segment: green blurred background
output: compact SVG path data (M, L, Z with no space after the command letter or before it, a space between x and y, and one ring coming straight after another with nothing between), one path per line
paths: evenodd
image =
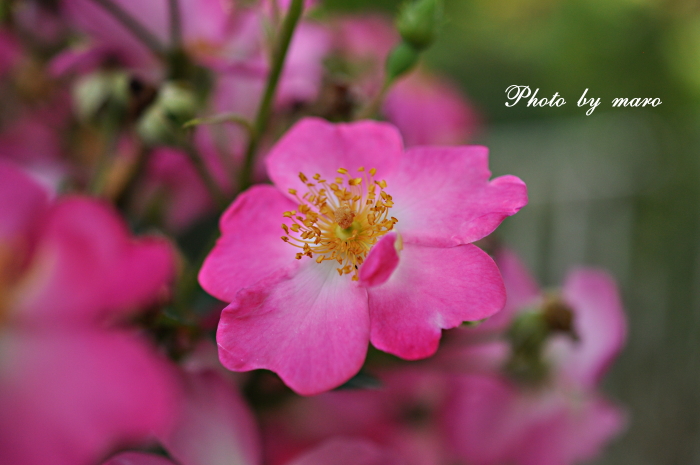
M605 390L629 410L630 425L626 434L612 444L596 464L700 464L700 143L700 1L625 0L446 0L446 23L439 40L426 56L429 65L453 77L485 117L485 130L476 142L490 146L493 175L512 173L524 179L530 188L530 204L501 227L502 238L519 252L543 285L556 286L572 265L596 265L610 270L621 284L630 324L629 343L606 379ZM568 103L560 108L505 107L505 89L514 83L540 89L538 97L549 97L558 91ZM398 10L399 0L327 0L323 3L333 9L348 11L379 9L392 14ZM610 102L614 97L658 97L664 102L657 108L613 109ZM601 97L601 104L590 117L575 103L587 87L589 97Z

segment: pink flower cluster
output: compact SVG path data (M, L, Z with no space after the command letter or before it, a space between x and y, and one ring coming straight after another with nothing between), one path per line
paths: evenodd
M224 465L468 464L567 465L590 459L625 426L625 414L599 391L599 381L624 344L626 323L615 282L601 270L576 269L557 293L542 293L513 254L502 248L486 251L475 245L528 203L526 183L512 175L491 178L487 147L466 144L478 131L482 118L452 82L413 62L399 73L390 68L396 49L417 61L424 44L382 16L304 15L322 2L205 0L64 0L57 2L22 1L0 14L0 315L0 464L25 465Z

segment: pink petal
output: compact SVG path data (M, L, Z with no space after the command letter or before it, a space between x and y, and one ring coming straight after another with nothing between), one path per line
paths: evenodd
M476 321L490 316L501 309L505 302L505 291L499 271L492 259L477 247L472 245L444 248L424 247L406 243L399 255L399 265L388 281L382 285L368 289L371 324L371 343L379 349L412 360L428 357L436 351L441 337L441 330L456 327L464 321Z
M334 439L326 442L315 449L292 461L289 465L397 465L406 463L386 448L381 448L370 441L358 439Z
M239 289L248 287L271 275L281 271L294 269L300 264L294 258L299 249L281 240L284 233L281 227L284 219L283 213L298 207L272 186L261 185L253 187L240 195L223 215L220 220L221 237L205 261L199 273L200 284L207 292L224 301L230 302L234 300Z
M212 369L200 372L187 374L185 378L185 399L182 412L171 434L161 438L163 445L172 457L181 465L217 465L244 464L255 465L261 462L260 453L259 434L251 411L237 392L237 388Z
M492 376L471 375L458 377L453 380L454 393L446 413L445 421L447 437L453 449L462 460L473 465L497 465L508 462L510 450L522 433L522 415L518 410L518 393L511 384Z
M138 452L123 452L111 458L101 465L177 465L164 457L148 453Z
M497 251L495 259L503 277L507 295L506 304L503 310L475 328L469 330L475 333L481 334L485 332L504 331L511 323L513 318L518 311L525 309L528 305L537 304L541 296L538 286L525 266L514 252L507 249Z
M563 371L565 375L585 386L596 386L624 345L627 331L627 324L619 293L615 281L604 271L592 269L579 269L571 272L567 277L563 290L563 297L571 305L575 312L574 327L580 339L578 342L563 337L552 345L552 353L560 362L559 370Z
M527 203L527 193L525 183L513 176L503 176L489 181L487 148L479 146L457 147L415 147L406 151L399 170L388 180L386 192L392 195L395 205L389 212L399 220L396 229L407 242L432 246L447 247L475 241L491 233L504 218L514 214Z
M217 333L221 363L233 371L245 371L260 368L270 369L278 374L289 387L303 395L315 394L337 387L358 372L363 363L369 339L369 320L366 291L353 283L347 275L339 276L336 270L337 264L325 262L319 265L310 259L292 275L271 277L239 292L232 304L223 311Z
M428 74L419 72L412 74L392 87L383 106L383 112L388 121L396 125L403 135L407 146L422 145L456 145L461 144L474 137L479 124L478 116L455 86L451 83Z
M374 287L385 283L390 277L399 263L399 256L396 247L396 242L398 237L396 233L388 233L376 244L372 248L366 260L360 269L359 274L359 281L361 286L368 287Z
M293 103L310 101L316 98L320 89L324 70L324 59L329 51L331 43L329 31L318 25L307 22L301 22L296 30L293 38L280 82L277 100L279 104L288 105Z
M91 199L76 197L69 197L53 207L46 220L30 272L30 279L22 292L16 311L24 321L31 321L35 324L50 324L81 321L85 323L90 322L109 313L130 311L155 301L174 275L174 258L170 245L164 241L155 239L132 241L124 224L117 214L107 206Z
M0 76L2 76L14 67L18 63L22 56L22 50L20 44L14 36L8 32L0 30Z
M512 452L512 461L520 465L566 465L587 461L596 457L604 445L621 431L624 425L624 413L601 398L587 396L577 399L561 399L562 403L553 407L543 402L539 409L533 409L531 422L520 442Z
M377 168L376 179L382 179L395 169L402 155L402 141L399 132L390 124L372 121L362 121L354 123L334 124L318 118L305 118L291 128L281 140L272 148L266 161L269 174L274 184L285 194L290 187L298 190L300 196L309 189L298 178L300 171L310 178L318 173L330 182L338 175L337 168L346 168L353 175L359 167Z
M19 239L26 235L30 234L48 207L48 192L21 170L10 163L0 162L0 213L0 242Z
M170 427L172 405L176 403L176 391L169 367L138 339L128 334L90 330L59 331L56 327L45 331L32 331L9 328L5 330L0 341L0 412L0 463L31 465L37 464L76 465L91 464L118 446L148 440L152 433Z

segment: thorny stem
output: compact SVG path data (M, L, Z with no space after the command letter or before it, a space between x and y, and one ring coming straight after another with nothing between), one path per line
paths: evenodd
M264 133L268 123L271 108L289 47L294 31L303 11L303 0L292 0L281 28L273 55L272 65L254 123L249 141L246 149L243 167L240 174L240 182L239 189L242 191L248 188L251 183L254 158L258 148L261 138Z
M162 59L165 57L165 48L158 38L154 35L144 26L130 14L120 6L111 0L91 0L100 6L108 12L146 46L159 58Z

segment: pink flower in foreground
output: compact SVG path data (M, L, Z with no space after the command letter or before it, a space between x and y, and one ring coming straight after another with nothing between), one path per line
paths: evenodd
M553 306L551 312L571 311L574 320L555 319L555 325L571 323L575 336L555 333L547 340L542 356L548 368L547 377L536 386L524 385L496 372L458 376L452 380L453 392L446 415L448 437L457 455L470 464L485 465L508 463L519 465L569 465L593 458L607 441L621 431L624 425L624 414L596 391L598 382L624 344L626 325L616 285L606 273L590 269L579 269L570 273L562 289L561 299L566 307ZM505 252L499 260L508 292L509 305L490 328L498 330L509 316L511 323L516 317L548 304L514 255Z
M399 132L389 124L370 121L335 125L319 119L305 119L292 128L272 150L266 162L274 186L256 186L241 194L221 219L222 236L200 270L200 283L211 294L231 304L223 311L217 335L221 362L228 368L240 372L264 367L278 373L288 385L301 394L313 394L336 387L354 375L362 366L369 341L380 349L410 360L428 357L437 349L442 329L455 327L465 321L485 318L500 310L506 297L499 271L489 256L470 243L492 232L504 218L515 213L526 203L526 185L516 177L504 176L490 181L485 147L417 147L404 152Z
M168 427L170 405L174 400L171 374L167 366L140 337L126 329L117 329L115 325L143 306L154 302L173 275L173 254L168 244L156 239L133 240L117 215L102 203L76 196L50 202L47 193L24 173L4 163L0 167L0 327L0 463L77 465L93 463L120 444L145 441L152 432Z

